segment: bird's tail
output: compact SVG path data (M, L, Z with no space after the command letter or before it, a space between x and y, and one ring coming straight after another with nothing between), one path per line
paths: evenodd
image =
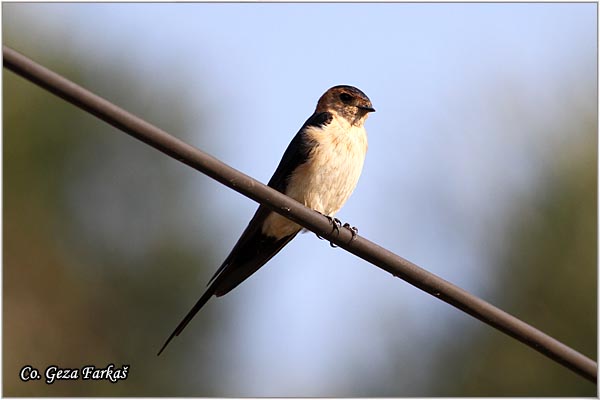
M236 287L261 267L283 248L297 233L285 237L280 239L271 238L261 233L249 233L249 234L244 233L230 254L218 270L209 283L209 287L168 338L163 346L158 353L159 356L172 339L180 334L191 320L213 295L221 296L227 293Z
M156 356L160 356L160 355L174 337L179 335L193 318L197 313L206 303L213 295L215 291L214 285L211 285L205 292L188 313L168 338Z

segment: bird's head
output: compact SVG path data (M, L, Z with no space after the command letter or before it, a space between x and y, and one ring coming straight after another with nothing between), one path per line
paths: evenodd
M329 112L336 113L347 120L353 125L361 126L367 118L368 113L375 111L369 98L360 90L352 86L344 85L339 85L328 89L321 97L318 102L316 112Z

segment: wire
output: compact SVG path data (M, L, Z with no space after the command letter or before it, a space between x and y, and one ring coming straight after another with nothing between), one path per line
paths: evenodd
M234 190L264 205L357 256L404 280L414 286L459 309L518 340L591 381L596 383L597 373L597 363L557 340L500 309L368 240L359 236L352 240L352 233L347 229L340 229L338 233L333 233L331 223L325 217L294 200L223 163L210 155L184 142L48 69L4 45L3 49L4 67L36 84L162 152L207 175Z

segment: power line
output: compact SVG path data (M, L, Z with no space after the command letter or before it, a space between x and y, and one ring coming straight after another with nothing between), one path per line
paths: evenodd
M400 278L435 297L448 303L516 339L595 383L597 376L597 363L557 340L500 309L368 240L358 236L353 241L351 231L341 228L338 233L333 233L331 223L325 217L277 191L232 168L206 153L182 141L35 62L7 46L3 46L4 67L36 84L162 152L213 178L221 183L301 225L361 258Z

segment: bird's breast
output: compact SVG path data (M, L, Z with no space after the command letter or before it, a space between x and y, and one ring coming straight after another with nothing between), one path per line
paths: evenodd
M355 188L361 173L367 149L367 136L364 127L351 126L335 118L330 124L322 127L308 127L305 132L306 136L313 145L306 162L297 167L290 177L286 189L285 194L309 207L326 215L333 216L340 210ZM263 232L269 236L280 237L295 233L300 230L300 226L275 213L271 213L267 218L263 226Z

